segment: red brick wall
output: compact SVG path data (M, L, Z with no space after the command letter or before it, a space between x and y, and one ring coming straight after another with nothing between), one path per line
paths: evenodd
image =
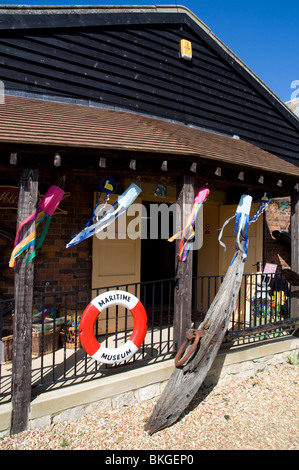
M65 198L60 204L60 208L67 212L68 214L58 213L52 217L51 223L42 249L35 261L35 286L45 292L64 291L72 290L76 288L90 288L91 284L91 248L92 238L88 239L73 247L67 249L66 245L71 239L71 235L75 235L80 231L92 214L93 208L93 191L81 184L72 183L71 188L65 187L66 192L70 189L70 195Z
M264 242L264 260L265 262L273 263L278 265L278 273L282 268L286 268L290 267L291 261L291 251L289 246L278 243L272 235L273 230L280 230L290 233L290 220L291 213L290 202L290 198L274 198L269 204L265 211Z
M8 267L11 251L13 247L13 241L10 241L5 238L0 237L0 298L13 298L14 282L14 274L12 269ZM0 226L2 230L10 234L14 239L16 231L16 221L17 211L14 209L4 210L0 210Z
M68 214L59 213L53 216L43 246L35 260L34 274L35 278L35 292L55 292L91 287L91 273L92 237L71 248L66 249L66 244L71 240L71 236L79 232L93 213L93 189L98 189L93 183L79 178L75 181L67 179L64 190L71 193L58 206ZM0 264L1 268L0 285L0 299L13 297L14 286L13 281L14 275L13 270L8 265L13 243L0 238ZM16 217L17 211L13 209L0 210L0 227L15 236L16 230ZM47 182L40 177L39 191L44 194L53 181ZM37 234L41 234L42 224Z

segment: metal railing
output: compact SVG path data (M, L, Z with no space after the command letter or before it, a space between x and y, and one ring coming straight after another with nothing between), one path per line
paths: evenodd
M290 308L291 288L289 283L285 281L278 275L256 273L258 274L247 274L243 275L242 283L234 311L232 315L230 326L230 330L240 330L261 325L275 322L290 317ZM193 318L196 328L203 319L217 292L223 279L223 276L201 276L194 278L193 291Z
M171 357L175 352L173 337L174 298L177 279L169 279L114 286L98 289L39 294L34 299L32 346L32 391L37 393L45 388L54 388L117 373L131 367L138 368L145 364L160 361ZM90 301L101 293L113 289L124 290L138 297L145 307L148 318L148 330L143 344L134 356L123 363L111 365L102 364L89 357L81 346L79 336L79 324L82 313ZM270 323L290 317L290 286L278 276L264 276L258 274L244 276L236 306L231 319L230 330L237 331ZM132 329L131 312L115 307L105 309L98 318L95 329L99 343L109 348L115 348L129 339ZM11 390L12 328L11 315L13 311L13 300L0 301L0 324L2 352L0 375L0 402L9 399ZM193 279L192 319L194 328L201 323L223 280L223 276L200 276ZM259 339L265 339L264 333Z
M45 387L57 387L98 377L116 373L129 367L139 367L146 363L161 361L173 354L174 348L172 331L173 317L173 299L176 279L168 279L106 287L101 289L81 290L40 294L34 298L33 313L32 342L32 389L37 391ZM84 310L91 300L103 292L109 291L114 289L123 290L137 296L141 301L146 309L148 320L147 334L142 345L133 357L122 363L112 365L102 364L89 357L81 346L79 335L79 328L80 318ZM123 308L106 308L98 318L95 329L99 343L107 348L114 348L127 341L131 334L133 326L131 313ZM13 301L0 301L0 318L2 318L2 366L0 372L0 401L10 395L12 347L12 321L8 322L13 310Z

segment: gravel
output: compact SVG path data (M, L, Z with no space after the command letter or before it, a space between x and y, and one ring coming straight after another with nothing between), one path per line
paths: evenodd
M144 430L144 424L150 416L156 400L149 401L115 410L88 415L81 418L17 434L0 440L0 450L157 450L299 450L299 365L284 364L247 377L234 379L227 383L219 384L210 389L201 389L182 418L172 426L150 436Z

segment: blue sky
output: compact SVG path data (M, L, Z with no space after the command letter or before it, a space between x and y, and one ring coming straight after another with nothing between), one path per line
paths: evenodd
M265 83L269 86L276 95L285 102L294 97L299 97L299 13L298 0L273 1L267 0L250 0L245 2L240 0L208 0L162 1L152 2L133 0L130 4L130 1L103 1L103 2L88 0L69 1L65 0L55 1L48 0L44 1L40 0L27 2L21 0L1 2L2 5L142 5L161 5L176 4L186 6L199 18Z

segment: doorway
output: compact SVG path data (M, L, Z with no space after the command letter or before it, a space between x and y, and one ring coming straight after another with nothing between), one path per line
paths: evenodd
M166 237L161 232L161 218L164 214L161 214L158 220L159 224L155 233L155 238L151 237L151 224L153 221L151 217L150 202L142 201L145 209L142 219L142 230L141 253L141 282L166 279L172 279L175 275L175 242L172 243L168 242ZM169 211L169 222L170 232L174 224L172 211ZM170 208L170 203L165 205ZM173 234L169 233L169 237Z
M164 326L171 326L173 319L173 311L174 281L160 282L153 282L175 278L175 250L176 244L166 241L174 233L169 233L168 237L161 233L161 217L154 238L151 234L151 224L153 221L151 217L150 206L151 202L144 202L144 212L142 220L141 260L141 282L143 282L142 290L147 309L150 314L151 321L153 326L161 328ZM168 227L173 227L173 219ZM163 217L166 217L166 210Z

